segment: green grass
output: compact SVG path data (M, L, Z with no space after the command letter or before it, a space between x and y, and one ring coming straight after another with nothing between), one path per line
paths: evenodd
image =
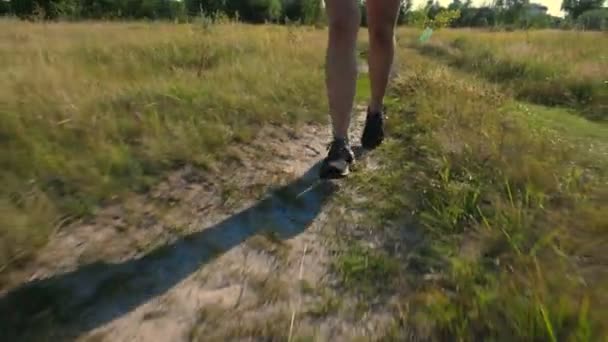
M169 170L188 162L204 169L213 166L228 144L253 140L260 126L273 122L295 125L309 121L326 122L326 102L323 89L323 32L308 28L292 28L288 31L280 27L219 24L211 26L131 23L36 24L5 20L0 22L0 113L2 120L0 127L0 228L0 270L7 270L31 256L55 228L75 218L91 216L99 206L111 199L120 199L125 193L145 191Z
M366 211L365 224L371 226L387 246L408 245L407 231L417 231L424 237L422 243L412 244L406 255L393 252L391 248L368 252L386 255L385 260L398 260L389 282L375 273L383 267L361 268L364 253L352 255L347 248L338 269L341 274L361 276L363 280L349 282L351 290L366 294L377 279L400 299L399 307L406 308L387 338L398 338L413 331L421 338L460 340L465 341L480 338L494 340L563 340L582 341L601 340L608 336L606 303L608 284L603 246L608 239L608 216L603 210L607 193L605 168L606 155L602 152L606 142L605 126L573 115L566 109L544 107L515 102L502 88L449 69L408 50L403 50L410 67L392 88L393 103L389 122L390 138L377 152L381 169L360 174L351 182L356 192L367 195L367 202L358 205ZM601 148L588 149L589 143Z
M546 127L551 128L561 133L568 137L574 138L587 139L603 145L608 144L608 126L588 121L576 116L574 111L561 108L549 108L542 106L527 104L528 109L526 113L531 114L530 121L539 127Z
M566 108L552 107L548 107L526 103L513 103L513 110L521 115L530 124L532 129L539 130L552 134L553 138L564 144L574 145L580 151L584 152L584 155L579 156L580 163L590 167L595 167L597 172L603 172L604 176L608 170L608 125L587 120L577 115L576 111ZM583 156L587 156L589 160L585 161Z
M567 106L575 109L583 116L591 119L603 121L608 120L608 88L606 82L608 78L608 60L606 59L608 42L603 34L551 31L538 31L527 33L488 33L465 30L448 30L438 34L427 44L414 44L420 51L429 56L439 57L454 66L480 75L493 82L503 84L520 99L550 106Z
M358 76L356 92L356 101L360 103L363 103L368 100L371 95L370 87L371 83L369 78L368 75L364 74L359 74Z
M336 261L335 269L339 272L342 279L342 283L347 287L355 287L360 291L372 295L382 291L382 289L389 285L396 279L398 268L394 259L379 251L358 245L354 245L349 247L340 255Z

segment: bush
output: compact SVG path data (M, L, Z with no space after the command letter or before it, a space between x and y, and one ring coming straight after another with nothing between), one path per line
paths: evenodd
M11 13L10 3L5 1L0 1L0 15L7 15Z
M201 14L201 10L208 14L215 13L219 11L224 11L227 5L225 0L184 0L183 2L186 9L189 15L193 16L197 16Z
M240 18L243 20L248 22L261 23L268 21L274 21L280 18L282 13L282 0L243 0L245 1L233 2L229 2L227 6L229 13L233 13L238 12Z
M56 18L58 13L56 11L57 5L56 1L48 0L10 0L10 6L14 12L19 18L26 19L30 19L34 17L42 19L52 19Z
M598 9L587 11L580 15L577 19L577 24L581 29L590 30L608 30L608 8L601 8L603 9Z
M560 22L558 27L563 30L570 30L574 29L574 25L573 21L567 18Z
M451 23L459 18L461 14L459 10L452 10L440 9L431 19L428 9L418 9L420 10L411 11L408 16L408 23L414 26L422 29L428 27L435 29L438 29L448 27Z

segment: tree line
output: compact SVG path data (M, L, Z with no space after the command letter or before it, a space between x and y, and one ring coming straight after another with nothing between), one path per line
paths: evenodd
M0 0L0 15L14 15L24 19L68 19L72 20L93 19L141 19L160 20L165 19L186 22L201 16L210 17L223 16L254 23L273 22L299 22L307 24L318 22L323 18L322 0L131 0ZM428 0L424 5L414 9L411 0L402 0L399 16L399 24L408 25L437 22L449 17L449 27L497 27L518 29L523 28L579 28L604 30L608 29L608 8L604 7L604 0L563 0L562 8L567 14L566 18L555 17L547 14L543 7L526 0L494 0L492 5L476 7L472 5L471 0L454 0L446 7L441 6L436 0ZM360 0L363 26L366 22L364 7L366 0Z

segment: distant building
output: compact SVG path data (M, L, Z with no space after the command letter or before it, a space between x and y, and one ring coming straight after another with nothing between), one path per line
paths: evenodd
M525 6L526 15L531 17L536 16L542 15L546 15L549 8L543 5L534 3L529 4Z

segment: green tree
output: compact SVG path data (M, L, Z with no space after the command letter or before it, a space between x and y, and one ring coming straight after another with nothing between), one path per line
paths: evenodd
M566 12L571 19L575 19L579 17L583 13L587 11L599 9L603 7L604 0L563 0L561 7L562 10Z
M15 10L15 14L22 18L38 18L53 19L59 17L63 19L78 19L83 18L92 19L115 18L123 18L138 19L142 18L157 19L166 19L179 17L184 19L185 15L185 5L183 1L167 0L11 0L10 4ZM191 5L194 3L190 0L185 0ZM206 0L205 7L206 5L211 0ZM0 0L3 5L6 1Z
M433 18L429 14L430 5L429 7L427 3L427 6L411 12L408 19L410 23L414 26L422 29L427 28L438 29L447 27L455 20L459 18L460 14L459 10L454 10L442 9L437 12Z
M57 16L63 19L74 20L80 18L80 14L81 10L80 1L78 0L65 0L53 3L54 9L57 14Z
M290 21L297 21L303 19L303 0L292 0L284 3L283 14L284 18Z
M471 0L463 2L460 0L453 0L448 7L449 10L456 11L456 10L460 12L460 16L451 22L451 27L483 27L495 25L498 17L498 9L495 7L483 7L477 8L471 6Z
M599 9L596 9L584 12L577 18L576 22L578 25L580 27L587 30L608 30L608 8L603 8Z
M302 11L301 15L302 17L302 21L306 24L313 24L318 23L321 19L323 15L323 9L321 5L321 0L302 0Z
M0 16L7 15L11 13L11 11L10 2L0 0Z
M200 15L201 11L208 15L214 14L218 12L226 13L226 11L228 4L227 0L184 0L184 4L187 11L190 15L195 16Z
M513 24L517 23L521 19L525 12L525 7L529 4L529 0L505 0L505 8L502 14L502 18L506 24Z
M443 9L438 12L435 17L430 26L435 29L444 28L449 26L452 22L460 17L460 10L451 10Z
M257 23L261 23L267 21L274 21L279 19L282 13L282 0L241 0L239 1L228 1L227 5L228 11L230 14L238 12L240 18L241 18L245 21Z
M448 5L447 9L450 10L461 10L465 8L470 7L470 2L464 3L460 0L454 0Z
M57 3L60 1L46 0L11 0L10 5L13 11L18 17L22 18L26 18L35 16L42 19L53 19L57 17Z
M437 1L433 0L427 0L427 2L424 8L426 12L428 17L432 19L436 17L444 8Z
M398 20L398 24L403 24L407 22L408 14L411 12L413 4L412 0L402 0L401 3L399 10Z

